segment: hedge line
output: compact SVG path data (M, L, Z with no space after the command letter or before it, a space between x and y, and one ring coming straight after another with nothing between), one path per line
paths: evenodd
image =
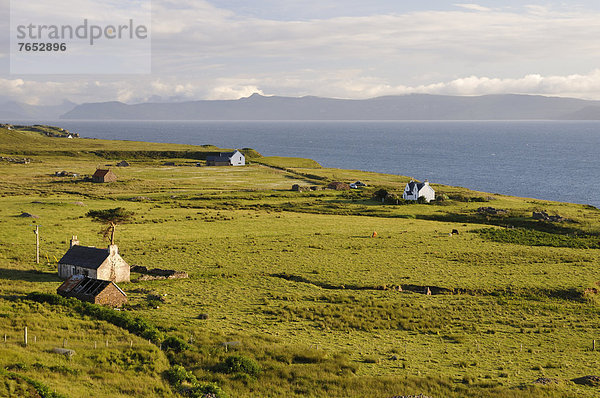
M141 337L152 341L153 343L158 344L163 340L163 333L159 331L156 327L150 324L144 319L138 316L133 316L126 312L120 311L116 311L110 308L82 301L72 298L65 298L56 294L35 292L27 294L26 298L36 302L54 305L60 305L71 309L83 315L87 315L98 320L102 320L129 331L131 333Z

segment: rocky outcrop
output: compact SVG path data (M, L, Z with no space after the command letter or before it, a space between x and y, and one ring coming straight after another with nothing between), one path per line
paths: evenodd
M549 215L547 212L543 211L538 212L534 211L532 215L532 219L550 222L564 222L569 221L569 220L559 215Z

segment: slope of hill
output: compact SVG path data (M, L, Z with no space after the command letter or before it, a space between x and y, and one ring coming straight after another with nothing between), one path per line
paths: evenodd
M0 345L0 396L95 397L386 397L406 395L440 397L589 397L599 393L595 382L600 360L593 350L600 328L600 210L593 207L477 192L462 188L431 183L440 199L429 204L407 203L400 198L408 177L319 167L309 160L272 157L244 167L198 167L195 158L155 158L155 153L185 155L205 151L204 147L47 137L37 132L0 129L0 153L29 150L30 164L0 161L0 331L6 338ZM68 248L70 236L77 235L82 245L107 247L99 225L86 215L90 210L119 208L135 213L131 223L118 226L116 240L120 253L129 264L187 272L190 278L146 280L134 271L131 282L120 284L130 301L120 312L54 296L60 283L55 264ZM131 166L114 168L118 181L96 185L85 178L100 164L113 167L117 162L98 155L98 149L117 148ZM323 189L332 181L354 182L359 179L369 186L348 192ZM35 261L35 225L39 225L41 264ZM76 352L69 359L52 351L63 346ZM24 327L28 327L29 343L24 346ZM306 189L301 192L290 190L295 183Z

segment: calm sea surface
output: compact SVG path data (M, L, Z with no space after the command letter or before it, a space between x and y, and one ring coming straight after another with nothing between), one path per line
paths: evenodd
M404 175L450 185L462 186L481 191L600 206L600 122L556 122L550 121L528 122L446 122L372 122L286 122L160 121L61 121L47 122L61 126L86 137L194 144L209 144L230 148L252 147L263 154L312 158L327 167L365 170Z

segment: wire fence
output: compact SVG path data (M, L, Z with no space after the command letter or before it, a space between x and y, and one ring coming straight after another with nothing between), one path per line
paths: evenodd
M116 350L123 350L139 348L149 348L153 346L151 341L123 337L107 336L72 336L61 338L54 336L48 336L41 333L32 332L26 328L17 329L13 328L10 329L0 330L0 346L3 347L17 346L38 351L43 351L63 353L68 356L74 354L62 351L68 350L84 352L92 350L101 350L105 349Z

